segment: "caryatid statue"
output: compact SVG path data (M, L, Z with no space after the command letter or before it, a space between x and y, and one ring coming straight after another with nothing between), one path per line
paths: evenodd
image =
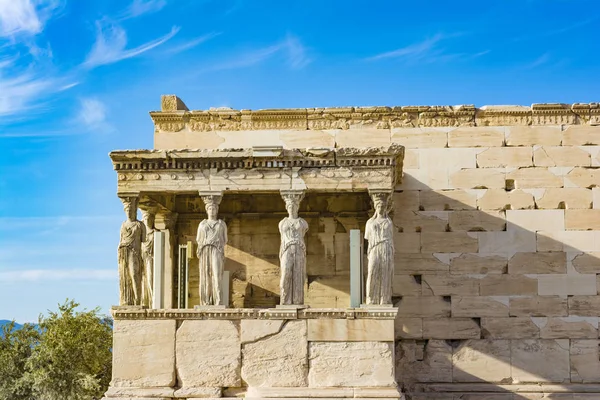
M146 231L146 237L145 242L142 243L142 252L141 252L143 264L142 281L142 304L148 307L152 307L153 295L154 263L154 234L155 230L154 226L155 222L155 214L150 210L142 210L142 218Z
M220 195L202 195L201 197L205 205L208 218L200 222L197 232L197 254L199 261L199 269L200 283L199 292L201 305L220 305L224 264L225 260L224 249L227 242L227 227L224 221L217 219L218 209L222 196Z
M294 191L282 192L281 194L284 200L288 216L279 222L279 229L281 237L280 254L279 252L281 270L280 293L280 305L302 305L304 302L304 289L306 278L306 249L304 237L308 229L308 223L303 219L298 217L299 205L304 195L303 192Z
M394 271L394 242L393 238L394 228L393 223L388 214L391 207L391 194L388 192L373 192L371 195L375 211L374 215L367 221L365 231L365 238L368 242L367 259L368 257L368 269L366 289L366 303L372 305L392 304L392 282Z
M141 245L146 239L146 230L144 224L137 220L137 213L138 197L121 197L124 206L124 210L127 216L127 220L121 225L118 253L120 295L120 305L142 305L142 268Z

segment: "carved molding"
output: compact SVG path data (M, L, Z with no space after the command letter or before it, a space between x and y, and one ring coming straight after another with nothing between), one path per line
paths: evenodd
M112 317L117 320L140 319L144 320L169 319L185 320L190 319L224 319L228 320L249 319L395 319L397 312L397 308L391 307L355 308L344 309L340 308L332 309L310 308L281 308L263 309L233 308L197 309L147 309L142 307L128 306L122 307L114 306L111 310Z
M382 148L270 149L180 150L148 150L114 151L110 155L118 177L118 193L156 193L207 192L242 191L269 192L286 190L339 191L391 190L400 182L404 148L396 144Z
M600 103L578 103L572 104L550 103L534 104L530 106L485 106L478 108L473 105L445 106L352 107L249 110L235 110L228 108L212 108L206 111L189 111L177 97L165 96L163 100L163 111L150 112L157 132L176 132L186 129L197 132L283 129L310 130L341 130L363 128L386 129L420 127L456 127L522 125L570 125L585 124L596 125L600 124Z

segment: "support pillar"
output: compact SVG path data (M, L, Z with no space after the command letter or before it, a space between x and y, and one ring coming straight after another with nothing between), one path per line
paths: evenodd
M154 231L154 272L152 308L155 309L160 309L164 308L164 282L165 250L165 233L160 231Z
M359 229L352 229L350 232L350 307L354 308L359 307L363 301L363 289L364 285L363 280L363 268L362 261L363 257L362 252L362 244L363 240Z
M156 216L155 227L164 233L164 261L163 284L163 308L169 309L174 307L175 287L174 283L175 283L174 277L177 269L176 266L177 259L176 248L176 223L178 214L173 212L169 212L167 213L158 213Z

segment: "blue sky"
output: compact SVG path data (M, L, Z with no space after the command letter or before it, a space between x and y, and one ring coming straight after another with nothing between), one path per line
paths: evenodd
M600 10L596 0L519 0L447 2L372 1L190 0L0 0L0 247L0 318L30 321L68 297L90 308L100 305L105 312L118 301L116 252L119 226L124 217L116 192L116 178L107 154L113 149L152 148L153 127L147 111L159 109L161 94L178 94L192 110L224 105L239 109L362 105L528 104L539 102L599 102L600 43L597 39L600 26Z

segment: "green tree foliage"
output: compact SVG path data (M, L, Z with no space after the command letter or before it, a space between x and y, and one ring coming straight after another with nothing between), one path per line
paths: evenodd
M39 332L32 326L18 330L6 327L0 346L0 390L0 400L93 400L100 399L110 383L111 372L112 320L100 314L99 309L78 311L79 304L69 299L63 304L58 306L58 312L49 312L48 316L40 316L38 328ZM8 374L4 374L5 367Z
M25 400L29 400L34 399L31 385L26 380L25 376L27 371L26 366L27 361L31 357L33 349L39 344L40 335L33 325L29 324L25 324L21 329L16 329L14 322L3 326L0 336L0 399Z

